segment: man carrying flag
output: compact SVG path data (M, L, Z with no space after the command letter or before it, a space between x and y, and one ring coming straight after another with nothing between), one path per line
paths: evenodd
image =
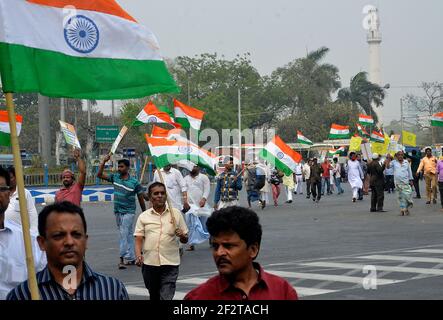
M231 206L236 206L238 203L238 193L242 188L242 181L241 174L237 173L234 169L233 161L233 157L230 156L225 158L225 169L217 178L214 200L214 209L217 210Z
M78 148L73 151L74 158L76 161L80 172L79 176L78 181L75 181L75 174L70 169L66 169L62 172L61 176L63 187L56 192L55 198L55 202L59 202L68 201L78 206L82 205L81 204L82 198L82 193L85 185L86 175L86 164L84 160L81 155L81 152Z

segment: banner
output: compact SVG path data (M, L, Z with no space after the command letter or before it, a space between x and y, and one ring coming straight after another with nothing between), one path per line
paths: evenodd
M363 159L367 159L368 160L372 159L372 155L373 151L371 151L371 144L369 143L365 143L361 145L362 157Z
M73 146L79 148L77 149L81 149L80 143L77 136L76 131L74 126L68 123L67 123L60 120L59 121L66 143Z
M115 150L116 151L119 144L123 138L126 133L127 133L128 129L126 126L123 126L118 135L118 136L114 142L111 148L110 152L111 154L115 154Z
M361 150L361 144L363 139L360 137L352 137L350 141L350 145L349 149L350 153L352 151L356 152Z
M403 130L402 133L402 143L405 145L415 147L416 145L416 135L413 133L406 131Z

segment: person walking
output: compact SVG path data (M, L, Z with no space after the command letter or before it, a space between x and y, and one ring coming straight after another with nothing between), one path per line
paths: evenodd
M166 186L159 182L153 182L148 188L148 195L153 207L145 211L138 217L134 233L135 243L136 265L142 267L142 274L145 285L149 292L150 300L172 300L175 294L176 284L179 271L180 260L179 247L179 242L185 245L188 241L188 229L182 214L178 209L167 206L167 195Z
M214 198L214 209L219 209L230 206L234 206L238 204L239 196L238 197L239 192L242 188L242 179L241 175L236 172L233 168L233 157L226 158L225 169L216 179L216 186Z
M420 156L417 154L417 150L413 149L411 153L413 154L411 155L405 154L405 157L411 160L411 169L413 174L414 180L414 189L416 194L415 198L417 199L421 199L420 188L419 184L420 178L420 174L417 174L417 173L421 160Z
M321 193L322 189L321 184L321 174L323 173L323 169L320 164L317 163L317 158L313 158L312 164L310 170L310 178L311 192L313 196L313 201L317 202L318 203L320 201L321 197Z
M285 175L276 168L274 168L271 172L270 182L272 187L272 192L274 204L275 207L278 206L278 200L281 190L282 176Z
M394 192L394 186L395 188L394 181L394 175L393 168L388 166L385 169L384 173L385 177L385 191L387 191L389 193ZM389 154L387 154L386 157L386 159L390 160L388 161L391 162L393 161L393 157Z
M356 202L356 200L359 196L359 190L363 188L362 187L363 183L362 184L363 178L364 178L362 169L360 164L357 160L357 156L355 152L351 152L349 155L349 159L347 163L347 170L348 182L350 183L352 190L352 202Z
M285 190L286 191L287 199L286 203L291 203L293 202L293 198L292 193L293 195L295 185L294 180L294 173L289 174L291 175L283 175L282 179Z
M306 198L309 199L311 195L311 187L310 178L312 161L313 160L309 159L308 160L303 166L302 172L303 176L303 181L305 181L306 185L306 191L307 195Z
M324 195L325 189L325 185L326 183L327 191L327 195L328 195L332 194L331 190L330 179L330 170L333 168L326 157L321 165L323 171L322 172L322 180L321 195Z
M443 156L438 160L437 165L438 184L438 186L440 194L441 206L441 211L443 211ZM415 180L414 181L415 183Z
M112 183L114 187L114 212L119 233L119 243L120 261L118 265L118 269L126 269L126 265L135 265L134 246L134 239L133 234L136 206L135 197L137 196L140 207L142 211L146 211L146 207L142 187L138 180L134 177L130 176L129 171L130 164L129 160L125 159L118 160L118 173L108 174L104 173L104 166L106 162L110 160L110 154L107 154L99 166L97 177Z
M257 166L260 170L265 176L264 186L260 189L260 201L262 211L266 207L266 203L269 202L269 192L271 191L271 187L269 182L271 174L271 171L269 166L265 164L263 160L259 159Z
M437 180L436 173L437 160L435 156L432 155L432 149L428 147L425 150L426 155L421 161L417 170L415 174L419 174L423 170L425 179L426 186L426 190L427 200L426 204L430 204L431 202L436 203L436 184Z
M333 158L334 165L332 170L332 174L334 179L334 183L337 189L337 194L339 195L345 192L341 186L341 165L338 161L338 158Z
M379 154L375 153L372 156L373 159L368 165L369 184L371 189L371 203L370 212L386 212L383 210L384 200L384 175L383 173L387 163L380 164L380 158Z
M394 171L394 179L395 185L398 195L398 200L400 207L400 215L402 216L411 214L408 209L412 207L413 203L411 198L412 194L413 178L411 168L409 162L404 159L404 155L403 151L396 152L396 159L391 162L390 157L386 162L386 166L391 165Z
M294 194L303 194L303 166L301 163L297 163L295 166L295 173L294 171L295 179L295 189Z

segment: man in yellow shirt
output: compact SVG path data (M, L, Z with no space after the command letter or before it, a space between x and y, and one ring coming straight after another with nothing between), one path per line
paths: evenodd
M432 151L429 147L425 149L426 155L421 161L416 173L419 174L423 169L425 178L426 188L427 200L426 204L431 204L431 200L435 205L437 194L437 190L436 186L437 180L436 172L437 158L432 155Z
M174 296L179 269L180 260L179 249L179 241L184 244L188 242L188 229L184 219L180 211L174 208L170 208L166 204L167 195L165 185L159 182L153 182L148 189L148 195L153 207L143 212L138 218L136 225L134 234L135 238L136 264L142 267L142 273L146 288L148 289L150 296L150 300L172 300Z

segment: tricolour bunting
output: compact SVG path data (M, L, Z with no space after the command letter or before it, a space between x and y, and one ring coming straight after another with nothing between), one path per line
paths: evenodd
M373 117L367 115L361 114L359 116L359 123L366 126L374 125L374 122Z
M431 126L434 126L443 127L443 112L438 112L440 113L433 114L431 118Z
M137 116L135 121L131 125L136 127L143 124L154 123L166 123L171 125L177 128L181 128L180 124L175 123L168 113L161 111L157 108L153 102L149 101L146 105L140 112Z
M209 175L215 175L216 156L210 152L201 148L195 144L189 141L182 141L170 140L163 138L158 138L150 137L147 133L145 136L149 147L150 153L154 158L155 163L157 167L161 168L169 164L175 164L183 160L188 160L206 169Z
M0 145L3 146L11 146L11 137L10 128L7 111L3 110L0 110ZM21 130L23 119L21 115L16 115L16 122L17 136L19 136Z
M181 124L183 128L191 128L195 130L200 130L201 125L205 112L202 111L189 106L181 102L176 99L173 100L174 105L174 109L175 121L180 124Z
M349 126L345 126L334 124L332 124L331 127L329 137L329 139L346 139L350 137Z
M272 164L278 169L284 172L285 175L287 176L291 174L295 171L296 164L300 162L302 158L300 154L292 149L286 144L283 141L280 137L276 135L259 153L259 157L267 161Z
M119 6L115 0L0 0L0 72L4 92L38 92L46 96L107 100L145 97L155 93L166 92L179 92L177 85L168 71L162 57L156 37L149 29L140 24Z
M301 144L312 145L313 145L313 142L309 139L303 135L301 131L297 131L297 142Z

